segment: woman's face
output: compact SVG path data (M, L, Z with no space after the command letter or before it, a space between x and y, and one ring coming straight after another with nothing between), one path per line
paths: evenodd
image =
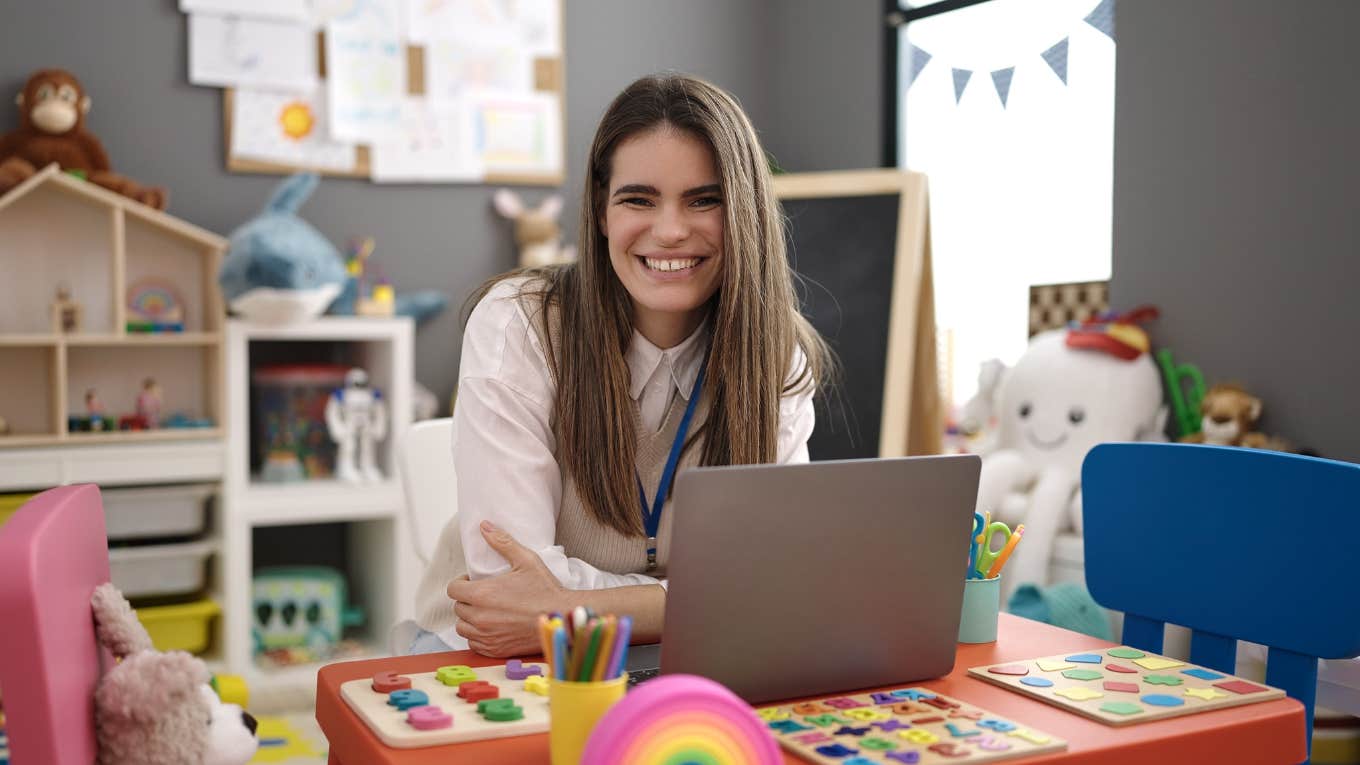
M712 149L701 139L668 126L661 126L626 139L614 150L609 184L600 222L607 243L612 267L632 298L635 328L656 345L665 348L679 343L701 324L705 305L722 283L725 208Z

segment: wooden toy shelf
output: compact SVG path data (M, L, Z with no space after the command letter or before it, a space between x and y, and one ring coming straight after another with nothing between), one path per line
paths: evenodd
M57 445L222 439L223 397L221 386L224 310L214 279L227 247L227 239L62 172L54 163L0 198L0 272L8 277L0 280L0 367L6 378L0 412L11 432L0 436L0 449ZM162 417L178 413L210 421L210 426L140 430L84 431L70 428L70 417L86 418L85 392L94 389L107 417L115 419L134 413L137 392L146 377L155 378L162 388ZM167 304L178 305L175 328L151 332L128 331L144 318L138 311ZM59 289L79 308L75 327L63 329L57 301Z

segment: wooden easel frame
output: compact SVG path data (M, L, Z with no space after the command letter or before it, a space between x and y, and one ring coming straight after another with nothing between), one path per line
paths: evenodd
M933 288L930 260L930 240L927 180L923 173L894 169L778 174L772 180L776 197L782 200L889 195L900 196L887 339L887 347L880 428L879 457L940 453L942 449L943 422L936 358Z

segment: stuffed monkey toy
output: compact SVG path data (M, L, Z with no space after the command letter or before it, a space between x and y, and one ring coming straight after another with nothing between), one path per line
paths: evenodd
M99 140L84 128L84 120L92 102L75 76L63 70L47 69L33 73L15 100L20 112L19 128L0 137L0 195L6 192L49 164L55 162L64 170L82 171L88 181L157 209L164 209L169 198L164 188L144 187L132 180L111 171L109 160Z

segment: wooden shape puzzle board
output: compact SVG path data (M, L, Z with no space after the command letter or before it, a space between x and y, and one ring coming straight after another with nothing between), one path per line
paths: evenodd
M1120 726L1283 698L1282 690L1189 663L1123 646L1108 649L1071 652L1015 662L970 668L969 675L1113 726Z
M783 747L808 761L825 765L899 765L906 762L933 765L967 757L968 763L982 763L1066 749L1066 741L993 714L975 706L920 688L908 688L885 692L831 697L801 703L756 709Z
M507 678L507 665L470 668L464 665L441 667L437 672L405 674L381 673L373 678L349 681L340 686L341 697L385 745L395 748L412 748L546 732L549 728L547 685L547 665L511 661L510 668L531 671L537 667L539 674L522 680ZM498 715L479 712L480 701L488 701L488 686L496 691L496 699L512 701L523 710L521 719L500 721L489 719ZM393 694L410 690L424 693L429 702L401 710L389 703ZM373 689L380 683L390 687L402 684L409 680L409 687L380 692ZM482 685L462 690L471 698L459 697L462 684L477 681ZM451 716L451 724L442 725L442 717ZM442 673L449 679L447 683L437 678ZM542 690L542 695L530 689L536 686ZM438 726L420 729L417 725Z

